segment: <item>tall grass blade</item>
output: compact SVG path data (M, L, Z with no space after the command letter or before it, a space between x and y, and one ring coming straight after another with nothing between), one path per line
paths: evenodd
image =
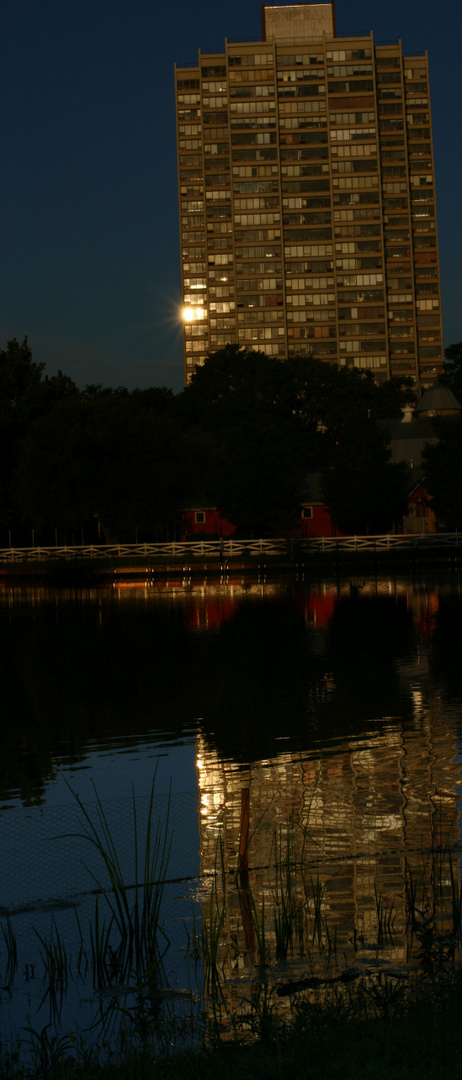
M3 922L0 925L2 936L5 944L7 956L7 963L5 975L5 986L9 988L13 982L15 974L17 969L18 961L17 940L12 927L10 918L7 916L6 927Z
M166 820L154 825L155 774L154 772L145 829L144 852L141 848L138 812L134 791L132 789L132 807L134 842L134 880L128 881L124 874L116 845L102 803L94 786L98 818L95 823L77 794L72 792L82 814L83 831L76 835L90 844L97 853L106 876L105 880L86 867L97 887L94 925L91 932L91 941L93 972L98 985L103 985L104 981L125 980L135 973L137 980L159 981L162 971L162 959L169 942L160 925L160 915L170 855L172 839L170 832L170 793L168 801ZM101 898L106 903L110 921L100 919Z

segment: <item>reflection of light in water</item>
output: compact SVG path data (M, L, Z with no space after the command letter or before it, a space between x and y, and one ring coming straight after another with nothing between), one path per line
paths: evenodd
M420 714L422 711L424 702L423 701L423 695L421 689L412 689L411 693L414 709L415 714Z

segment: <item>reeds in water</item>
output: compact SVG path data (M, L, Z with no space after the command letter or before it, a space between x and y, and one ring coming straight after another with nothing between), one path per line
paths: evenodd
M4 977L4 984L7 989L10 988L13 983L18 963L18 954L16 937L13 931L10 918L8 916L5 923L1 922L0 928L6 952L6 967Z
M393 898L390 904L385 897L378 892L376 883L374 883L374 893L377 921L377 943L378 947L382 947L388 942L393 944L394 936L394 929L396 918L395 902Z
M222 933L225 917L226 896L223 845L220 839L217 849L215 864L215 870L207 908L203 913L201 938L205 985L206 992L216 990L220 985L219 957L220 947L222 943ZM221 879L221 890L217 888L219 875Z
M73 793L82 815L83 831L78 835L89 843L98 854L106 880L89 870L97 889L94 920L91 930L91 950L94 982L98 987L128 981L134 974L137 981L155 985L162 981L162 958L169 943L161 925L160 916L172 841L169 825L170 797L165 822L156 821L154 805L155 779L154 774L144 832L144 843L140 838L139 814L134 792L132 796L133 852L134 858L133 879L126 880L116 843L101 801L95 789L98 819L94 821L78 796Z
M217 842L211 885L200 915L194 907L187 954L194 964L195 988L204 991L194 1021L201 1015L203 1026L236 1023L263 1039L263 1032L273 1030L283 989L288 997L332 984L339 988L337 944L330 887L334 880L317 870L307 832L291 819L266 836L259 848L269 854L263 867L254 868L254 858L249 858L248 799L244 799L239 862L229 870L225 865L223 840ZM49 934L37 934L44 973L45 998L50 1006L50 1022L56 1018L72 976L81 980L91 973L102 1016L144 1043L168 1027L168 1005L173 993L167 986L163 962L168 942L162 926L162 908L172 840L169 829L169 812L163 822L156 818L154 776L146 815L143 820L133 792L131 807L133 858L129 871L124 866L115 835L96 790L96 808L90 812L75 795L81 818L79 835L98 857L97 869L88 870L96 887L95 906L88 930L80 925L77 911L78 948L71 956L53 920ZM440 971L460 954L462 902L459 868L450 850L435 842L435 850L427 851L420 864L406 865L404 894L391 898L374 886L373 896L366 894L373 920L375 903L377 935L371 947L384 950L397 941L396 921L417 968ZM0 923L0 955L4 985L12 982L18 964L17 945L10 919ZM375 1007L390 1011L398 992L395 976L387 981L366 983L364 992ZM247 998L239 987L240 1002L231 1017L234 989L225 985L229 975L246 968ZM125 1004L126 991L132 994L133 1005ZM180 1013L172 1004L172 1025ZM355 929L353 937L355 951L360 940ZM48 1048L40 1042L40 1054ZM252 836L258 836L259 822Z
M35 933L40 943L40 954L44 969L44 977L43 981L44 989L41 1006L48 997L50 1009L50 1018L54 1019L59 1015L64 995L67 989L70 972L70 962L64 942L57 928L55 920L53 918L50 935L48 938L40 934L35 928Z

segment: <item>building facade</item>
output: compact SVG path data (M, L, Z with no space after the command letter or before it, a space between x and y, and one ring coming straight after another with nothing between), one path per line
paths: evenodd
M223 53L198 56L197 67L175 67L185 370L185 381L208 354L232 342L282 358L311 354L335 364L371 369L377 382L395 376L412 376L423 388L432 384L442 367L443 355L433 154L427 55L403 56L401 44L376 45L373 36L336 37L334 3L262 7L262 42L226 43Z

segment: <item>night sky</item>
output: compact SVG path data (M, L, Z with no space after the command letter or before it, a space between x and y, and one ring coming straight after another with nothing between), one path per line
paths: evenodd
M28 336L35 361L45 361L47 375L63 369L81 388L89 383L126 387L164 385L180 391L184 379L179 321L180 280L173 65L197 63L197 51L223 51L225 36L231 41L261 40L260 0L235 0L229 5L205 1L171 4L153 0L2 0L0 14L1 70L0 178L1 204L0 348L11 338ZM462 198L461 191L462 6L455 2L437 4L428 0L336 0L338 35L374 32L376 44L402 39L405 54L429 52L445 345L462 340L461 279Z

